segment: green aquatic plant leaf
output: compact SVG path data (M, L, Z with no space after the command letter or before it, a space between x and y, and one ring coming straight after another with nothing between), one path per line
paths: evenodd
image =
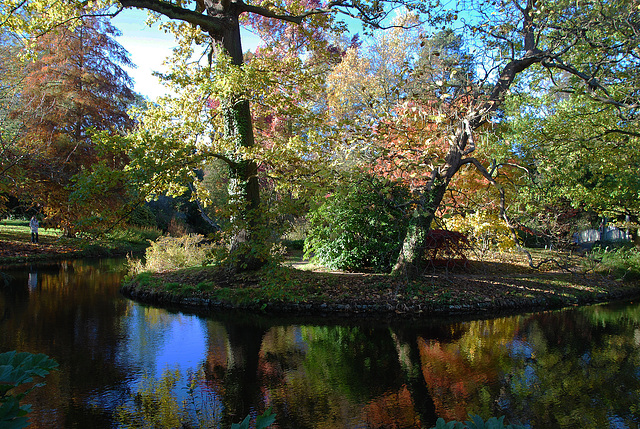
M8 351L10 352L0 353L0 427L8 429L20 429L29 426L26 415L30 412L31 406L27 404L20 405L20 401L33 389L43 385L43 383L34 385L21 393L11 394L13 388L34 381L34 376L43 377L58 366L57 362L44 354L33 354L26 352Z

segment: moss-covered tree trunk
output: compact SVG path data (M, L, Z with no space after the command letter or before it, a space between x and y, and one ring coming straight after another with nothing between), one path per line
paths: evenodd
M243 159L241 153L243 148L252 148L255 144L249 100L230 103L222 99L223 106L227 104L225 110L225 137L231 139L234 143L236 154L232 154L227 158L231 161L228 165L230 173L229 192L231 199L237 210L230 247L232 263L239 269L255 269L262 265L264 261L256 250L261 245L255 241L260 239L259 229L261 224L260 207L260 194L257 163L251 159ZM213 49L230 57L234 65L241 66L244 62L241 41L239 19L240 10L236 10L236 3L224 2L212 2L207 6L210 10L210 15L215 15L214 11L223 18L221 27L205 29L212 37L214 45Z
M257 163L251 159L230 158L233 162L228 164L230 173L229 190L230 198L236 212L232 223L234 228L230 246L231 255L233 263L238 269L255 269L262 265L263 261L256 249L260 247L262 243L253 242L260 240L261 234L258 233L261 225L260 194ZM248 102L241 102L226 109L226 136L235 140L237 148L254 146L254 140L250 111Z
M397 260L392 270L392 274L414 278L420 275L424 270L425 266L424 255L426 239L431 228L431 225L435 217L435 212L440 204L446 190L447 186L444 184L432 189L425 195L430 201L428 205L420 206L414 213L409 223L405 237Z
M255 144L250 106L248 100L240 101L220 100L225 110L225 137L235 142L236 153L221 154L228 164L230 171L230 191L232 200L239 209L233 223L237 226L231 244L234 266L239 269L251 269L259 267L264 262L256 248L263 248L259 231L262 225L260 213L260 193L257 172L257 164L254 160L242 158L243 149L252 148ZM119 0L121 5L128 8L132 7L145 9L164 15L170 19L185 22L198 27L211 36L213 52L226 54L235 66L241 66L244 62L239 21L240 15L248 12L298 23L302 18L290 18L274 14L270 9L234 0L198 0L194 3L168 2L161 0Z
M393 275L414 278L422 274L425 267L424 255L426 241L437 211L441 204L450 182L461 166L465 163L464 156L473 149L473 142L469 120L465 119L460 123L451 139L444 165L433 169L430 175L430 179L419 194L417 201L417 206L411 219L397 260L392 270Z

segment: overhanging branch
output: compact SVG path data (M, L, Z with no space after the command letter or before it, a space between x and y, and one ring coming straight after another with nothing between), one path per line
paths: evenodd
M405 28L410 28L414 25L408 26L391 24L386 26L379 24L390 13L379 11L375 13L359 4L345 0L335 0L327 3L324 7L311 9L307 11L297 14L284 13L279 13L267 8L259 6L247 4L242 1L238 2L239 11L253 13L269 18L277 19L297 24L301 24L304 19L313 15L326 14L335 11L349 16L375 28L382 29L387 29L400 27ZM388 3L397 3L390 0ZM407 6L403 2L402 6Z
M326 7L313 9L297 15L281 14L275 12L267 8L243 3L240 4L240 9L244 12L254 13L264 17L277 19L298 24L301 24L304 18L314 15L327 13L331 12L334 7L342 5L345 2L339 1L334 1L329 3L328 3Z
M542 65L547 68L555 68L564 71L581 79L586 86L589 96L593 99L602 103L612 105L619 108L630 109L640 109L640 103L636 102L632 103L627 103L614 99L603 85L593 76L588 75L567 64L565 64L555 58L542 61ZM597 92L598 90L605 94L605 96L599 95Z
M171 19L175 19L187 22L201 27L204 31L208 31L212 30L217 31L223 29L223 21L219 18L206 15L198 12L183 8L161 0L118 0L123 7L145 9L159 13Z

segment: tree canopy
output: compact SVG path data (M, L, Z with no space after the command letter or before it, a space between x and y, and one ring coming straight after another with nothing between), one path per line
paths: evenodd
M427 81L418 85L427 90L397 97L400 103L414 102L405 115L392 116L396 130L410 116L420 111L432 128L428 138L442 143L438 157L429 157L434 163L423 162L425 183L416 189L416 209L395 269L396 273L417 274L420 270L421 251L426 235L449 187L464 166L474 166L489 183L499 185L500 168L510 162L513 154L510 147L502 151L507 157L483 164L478 157L479 133L484 126L499 122L506 97L526 83L535 83L529 88L536 93L550 93L556 91L585 96L593 105L614 109L619 121L635 121L638 106L637 75L632 72L638 65L638 5L631 1L582 3L529 1L488 1L484 2L461 2L431 11L431 24L446 22L467 43L469 52L474 58L474 65L466 79L455 79L453 69L448 79L435 81L444 89L429 88ZM419 73L409 62L404 72L416 81ZM412 145L421 154L426 153L418 147Z
M8 42L4 63L13 65L4 76L11 89L4 94L6 125L11 124L12 134L5 133L7 157L2 161L8 177L14 183L4 191L45 212L49 220L71 232L80 218L87 217L85 210L97 212L108 207L116 194L95 193L89 208L74 204L70 208L73 179L76 175L101 160L109 161L114 169L124 163L120 153L99 153L92 138L92 132L102 130L111 133L123 133L134 125L126 111L134 100L131 80L121 66L131 64L126 52L113 38L119 33L107 20L87 17L74 29L59 27L37 38L33 47L33 59L22 64L17 57L17 47Z
M284 190L303 201L314 193L314 182L330 181L336 172L366 163L364 169L411 186L411 198L403 204L413 212L394 269L395 274L419 275L427 234L439 213L491 184L502 201L493 207L513 227L504 199L507 185L527 181L553 190L549 194L571 199L576 205L601 212L632 213L638 209L627 201L637 196L636 157L637 126L640 11L636 0L593 1L499 0L438 2L337 0L327 2L296 0L275 2L134 0L57 3L50 8L41 0L9 1L0 6L0 22L8 35L32 49L42 37L63 24L73 30L85 15L114 15L126 8L146 9L179 42L164 80L175 92L135 113L138 128L125 138L105 138L109 148L124 147L131 158L126 171L146 196L188 185L200 199L200 172L212 158L228 166L228 200L233 208L229 243L237 267L256 267L263 263L269 247L254 251L268 239L273 226L267 215L272 201L261 198L261 189ZM260 35L265 44L253 53L243 52L239 27L248 26ZM363 42L346 34L349 26L340 16L362 21L376 37ZM617 155L629 174L615 174L615 163L602 160ZM521 194L535 187L519 187Z

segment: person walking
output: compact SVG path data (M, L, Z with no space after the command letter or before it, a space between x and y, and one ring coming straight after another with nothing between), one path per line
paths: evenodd
M31 231L31 242L37 244L38 242L38 230L39 226L38 219L37 221L35 214L31 219L29 223L29 224Z

